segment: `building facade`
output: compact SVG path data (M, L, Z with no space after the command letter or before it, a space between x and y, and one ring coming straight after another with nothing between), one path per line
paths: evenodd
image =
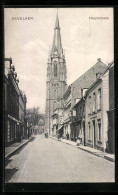
M54 31L54 35L52 47L51 51L49 51L49 54L47 66L47 72L46 91L46 111L45 109L46 115L46 127L45 131L46 131L50 134L48 135L52 135L52 131L51 118L53 114L53 112L57 107L60 108L62 107L62 101L63 95L66 89L67 84L66 83L67 78L66 73L66 63L62 45L61 40L60 28L59 23L59 19L57 14Z
M71 88L71 103L72 115L71 122L72 120L71 129L71 140L76 141L78 136L82 137L82 144L85 145L85 133L86 129L85 122L85 108L86 110L84 103L85 105L83 98L87 89L96 81L96 78L100 76L107 68L107 66L102 62L100 58L98 58L97 63L94 65L87 71L75 81L72 83Z
M21 122L21 120L19 120L20 115L20 111L19 107L21 103L19 98L20 96L20 90L18 85L19 81L18 77L17 79L17 74L15 71L15 67L12 63L12 59L10 58L5 58L4 61L4 69L5 67L4 76L4 114L5 118L4 118L5 136L5 142L6 146L14 142L21 141L21 126L19 125ZM24 122L24 101L22 110L23 109L22 119Z
M26 114L25 116L26 112L26 105L27 99L26 101L26 96L20 89L19 96L19 126L20 132L19 132L21 136L22 137L18 139L20 139L23 140L21 139L27 138L27 128L26 124L28 123L25 122L26 118L25 120L26 116L25 118Z
M84 145L85 145L85 97L82 97L76 104L72 109L71 125L71 139L72 141L76 141L78 137L81 139L81 144Z
M15 71L15 67L16 66L12 65L12 59L10 58L6 58L4 62L5 62L4 66L5 68L5 95L4 93L5 101L5 110L6 114L5 121L5 139L6 145L7 145L14 142L15 141L17 141L19 128L19 94L18 80L16 80L17 73L16 75Z
M107 70L98 78L97 78L96 82L94 82L92 86L87 90L86 95L85 107L86 111L86 122L85 126L86 130L86 145L101 150L105 152L107 151L108 144L108 123L107 112L109 108L109 68L107 68Z

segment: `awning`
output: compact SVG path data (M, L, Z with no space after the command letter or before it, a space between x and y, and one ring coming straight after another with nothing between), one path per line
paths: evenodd
M8 118L12 119L13 120L18 123L19 123L19 121L10 115L8 113Z
M56 130L57 131L59 131L63 126L63 125Z

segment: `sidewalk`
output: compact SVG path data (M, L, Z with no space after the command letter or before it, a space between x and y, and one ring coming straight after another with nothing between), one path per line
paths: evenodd
M103 152L94 148L93 148L86 146L81 145L77 146L76 142L64 139L61 139L61 142L72 145L82 150L97 156L103 158L104 158L110 161L115 162L115 155L114 154L110 154L105 152ZM48 136L53 139L58 140L56 137Z
M30 141L35 138L33 137L35 136L32 136L28 139L23 139L22 142L17 142L13 144L9 145L11 146L5 147L5 159L8 159L10 157L16 152Z

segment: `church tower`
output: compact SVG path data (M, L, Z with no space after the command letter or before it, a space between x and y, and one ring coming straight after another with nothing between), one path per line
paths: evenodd
M52 46L51 51L49 51L48 61L47 66L47 72L46 91L46 131L50 134L48 135L52 135L52 122L51 118L56 108L61 108L63 107L62 100L64 94L67 86L66 66L65 55L63 51L61 40L61 38L59 22L58 14L57 14L54 31L53 43Z

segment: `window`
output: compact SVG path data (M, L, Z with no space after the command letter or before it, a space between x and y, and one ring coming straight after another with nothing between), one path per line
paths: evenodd
M98 110L101 109L101 89L102 88L98 89Z
M98 141L101 141L101 119L98 119Z
M96 108L96 95L97 94L93 93L93 112L95 112Z
M57 63L54 63L54 77L57 77Z
M88 122L88 135L89 141L91 138L91 131L90 126L90 122Z
M89 115L91 112L91 96L89 96L89 106L88 104L89 108Z

